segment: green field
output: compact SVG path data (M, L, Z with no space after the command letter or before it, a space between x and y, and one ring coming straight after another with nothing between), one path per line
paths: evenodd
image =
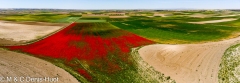
M13 21L21 22L22 21L29 21L42 22L46 22L61 23L69 23L73 22L77 20L81 17L81 15L77 15L63 14L52 14L46 13L48 14L22 14L6 15L0 15L0 20Z
M52 22L63 23L69 23L77 21L80 17L67 17L60 19L54 21Z
M202 19L196 18L189 20L189 17L169 17L163 18L159 17L151 18L142 17L142 18L138 17L140 18L133 17L135 18L121 19L122 20L118 19L107 20L110 22L114 25L120 28L134 33L151 40L155 41L159 43L168 43L172 44L185 43L195 43L211 41L217 41L223 39L232 37L235 33L239 31L240 29L236 27L226 26L220 26L218 25L222 23L216 24L191 24L186 22L197 21L206 21L212 19L216 19L214 20L220 19L224 19L222 18L204 18Z
M98 22L106 22L106 20L90 20L80 19L75 21L81 23L85 23Z
M237 18L237 16L233 17L211 17L201 18L197 18L185 16L173 16L171 17L164 17L166 18L158 17L152 18L152 19L160 21L164 21L179 22L186 22L184 23L191 22L196 22L205 21L218 20L232 18Z
M29 21L44 22L53 22L57 19L61 19L70 16L68 15L53 14L21 14L23 15L19 14L15 14L17 15L1 15L0 20L15 21Z

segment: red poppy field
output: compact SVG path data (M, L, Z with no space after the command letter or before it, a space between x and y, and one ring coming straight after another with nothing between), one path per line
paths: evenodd
M129 72L135 73L133 72L138 73L132 62L129 58L129 54L132 48L145 45L151 44L155 43L151 41L131 33L118 28L108 23L73 23L69 25L69 26L53 35L34 43L28 45L16 46L11 46L5 47L11 50L26 53L46 60L51 62L60 67L61 67L72 74L81 82L113 82L117 80L121 80L130 81L134 82L135 77L128 76ZM59 65L60 63L65 66ZM76 74L77 71L79 75Z

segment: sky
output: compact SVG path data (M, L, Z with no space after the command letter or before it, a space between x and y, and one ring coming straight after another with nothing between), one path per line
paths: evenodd
M240 9L240 0L0 0L0 8L40 8L67 9Z

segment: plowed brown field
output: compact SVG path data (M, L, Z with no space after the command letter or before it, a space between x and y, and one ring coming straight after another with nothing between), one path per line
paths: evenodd
M226 49L230 47L232 45L239 43L240 39L240 37L238 37L228 40L227 40L216 42L212 42L201 44L190 44L172 45L160 44L150 45L143 47L139 49L139 53L140 55L143 59L145 61L149 64L154 67L154 69L160 72L166 74L164 75L169 76L173 79L178 83L218 83L218 74L220 62L223 55Z

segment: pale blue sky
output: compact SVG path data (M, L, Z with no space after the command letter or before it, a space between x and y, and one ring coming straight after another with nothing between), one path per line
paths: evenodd
M240 0L0 0L0 8L48 8L67 9L240 9Z

